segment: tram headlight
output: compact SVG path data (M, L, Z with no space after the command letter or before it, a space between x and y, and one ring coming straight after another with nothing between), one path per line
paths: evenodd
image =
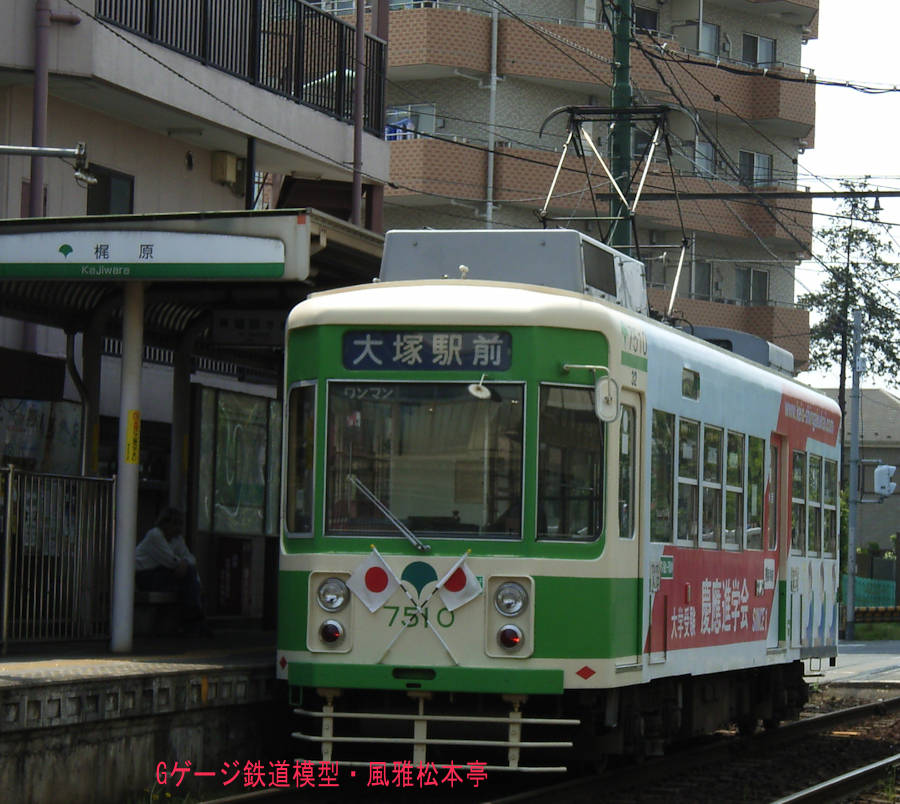
M326 620L320 627L319 631L322 641L329 644L335 644L339 642L344 638L345 632L341 623L335 620Z
M333 577L329 577L320 584L317 590L317 602L322 609L329 612L335 612L344 608L348 601L348 590L346 584L341 579Z
M505 582L498 587L494 597L494 605L497 611L504 616L513 617L521 613L527 605L528 601L528 595L523 586L515 582Z
M501 627L498 632L497 637L498 643L504 648L508 650L513 650L521 647L524 641L524 636L522 631L516 625L508 624Z

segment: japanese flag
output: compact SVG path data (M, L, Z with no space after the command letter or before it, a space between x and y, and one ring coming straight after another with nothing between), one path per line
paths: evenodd
M374 547L371 553L353 572L347 581L347 586L373 614L390 599L399 586L399 582L390 567Z
M478 579L465 563L468 553L466 553L456 562L439 582L437 587L442 600L446 608L450 611L457 609L479 595L483 591Z

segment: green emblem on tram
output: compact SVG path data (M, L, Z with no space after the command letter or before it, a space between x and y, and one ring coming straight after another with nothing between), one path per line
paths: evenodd
M430 565L421 561L415 561L405 567L401 576L401 580L409 583L416 589L417 594L421 596L422 591L428 582L437 582L438 578L434 568Z

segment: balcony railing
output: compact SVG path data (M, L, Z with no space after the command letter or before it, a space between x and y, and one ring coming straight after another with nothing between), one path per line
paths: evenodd
M97 14L103 20L205 64L342 120L351 121L355 80L355 28L331 15L300 0L97 0ZM384 94L386 47L383 41L367 34L365 51L364 124L366 131L380 137L384 136Z

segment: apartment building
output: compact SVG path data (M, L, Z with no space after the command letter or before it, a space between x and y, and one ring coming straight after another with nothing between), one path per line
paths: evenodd
M645 264L652 307L668 308L684 238L687 246L673 310L693 326L728 327L750 332L790 350L799 371L808 361L808 314L794 308L794 269L811 249L811 200L802 198L759 200L759 190L796 190L798 156L814 145L815 91L800 63L802 44L817 33L818 0L637 0L633 5L634 41L629 52L635 104L667 104L672 160L658 147L636 212L637 240ZM391 187L386 191L385 228L500 226L533 227L549 190L566 135L564 115L552 119L539 137L541 124L555 108L573 105L610 106L613 80L613 36L609 25L615 4L598 0L467 0L460 2L410 0L391 3L386 132L391 148ZM580 156L569 155L549 207L555 223L602 234L608 223L578 220L595 214L592 195L608 196L611 190L595 160L590 159L591 179L587 181ZM601 153L609 155L609 126L598 120L589 131ZM643 123L633 133L636 161L653 132ZM597 200L599 215L609 215L609 201ZM671 200L674 185L681 197L680 205ZM653 200L653 193L669 193L669 199ZM701 197L729 192L729 199Z

